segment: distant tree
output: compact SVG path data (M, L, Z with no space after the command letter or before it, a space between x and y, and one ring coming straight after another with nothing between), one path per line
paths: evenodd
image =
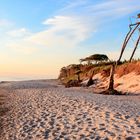
M92 55L83 59L80 59L80 62L84 62L84 61L88 62L89 65L92 61L94 61L97 63L98 62L108 61L109 59L107 55L103 54L96 54Z
M80 63L85 62L87 62L89 66L91 63L91 59L88 57L87 57L83 59L80 59Z
M108 55L102 54L95 54L88 57L88 58L93 61L100 62L104 61L108 61L110 59L106 56Z

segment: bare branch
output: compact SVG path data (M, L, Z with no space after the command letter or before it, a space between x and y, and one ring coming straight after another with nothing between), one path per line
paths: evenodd
M140 41L140 34L135 45L135 47L133 51L129 61L131 62L132 59L136 50L138 45Z
M128 42L133 34L140 24L140 22L135 24L131 24L129 26L130 29L129 32L127 34L124 41L121 52L120 56L117 62L120 62L121 58L122 58L123 53L125 49ZM132 30L132 27L131 26L135 26L135 28ZM135 25L136 25L136 26Z

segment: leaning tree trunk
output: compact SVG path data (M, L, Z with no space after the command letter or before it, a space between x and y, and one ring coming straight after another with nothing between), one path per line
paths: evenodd
M137 41L135 45L135 47L131 56L129 61L131 62L132 59L136 50L138 45L140 41L140 36L139 36Z
M114 80L115 68L116 66L114 62L111 66L110 75L109 83L108 88L107 90L101 92L101 94L114 95L122 95L122 93L114 89ZM116 62L116 64L117 64L117 63Z
M80 74L77 74L78 78L78 82L80 82Z
M114 89L114 78L115 68L115 64L112 64L110 72L110 76L109 83L108 90L113 91Z

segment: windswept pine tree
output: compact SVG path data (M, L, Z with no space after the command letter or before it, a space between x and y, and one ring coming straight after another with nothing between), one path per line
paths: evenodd
M83 59L80 59L81 64L83 62L88 62L88 64L89 64L93 62L97 63L107 61L109 60L108 56L104 54L94 54L90 56Z

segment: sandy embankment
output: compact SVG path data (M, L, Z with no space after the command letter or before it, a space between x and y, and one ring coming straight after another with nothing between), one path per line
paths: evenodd
M127 74L120 77L117 77L119 76L115 74L114 79L114 88L117 90L122 92L123 93L129 94L132 95L140 95L140 75L136 75L136 74L132 72L132 73ZM99 92L107 89L108 88L109 78L108 76L107 78L102 76L101 75L100 73L95 75L94 74L93 79L96 82L93 85L88 88L90 90L98 93ZM88 80L87 79L81 83L83 83L84 86L86 84Z
M6 116L3 116L3 121L4 131L1 140L42 140L46 139L51 140L87 140L91 139L96 140L121 140L140 139L140 96L108 96L95 94L83 91L82 89L75 90L74 88L66 89L61 86L57 86L55 81L27 81L25 82L16 82L4 83L0 85L1 88L6 88L8 92L8 97L9 101L6 106L11 108L9 112L8 112Z

